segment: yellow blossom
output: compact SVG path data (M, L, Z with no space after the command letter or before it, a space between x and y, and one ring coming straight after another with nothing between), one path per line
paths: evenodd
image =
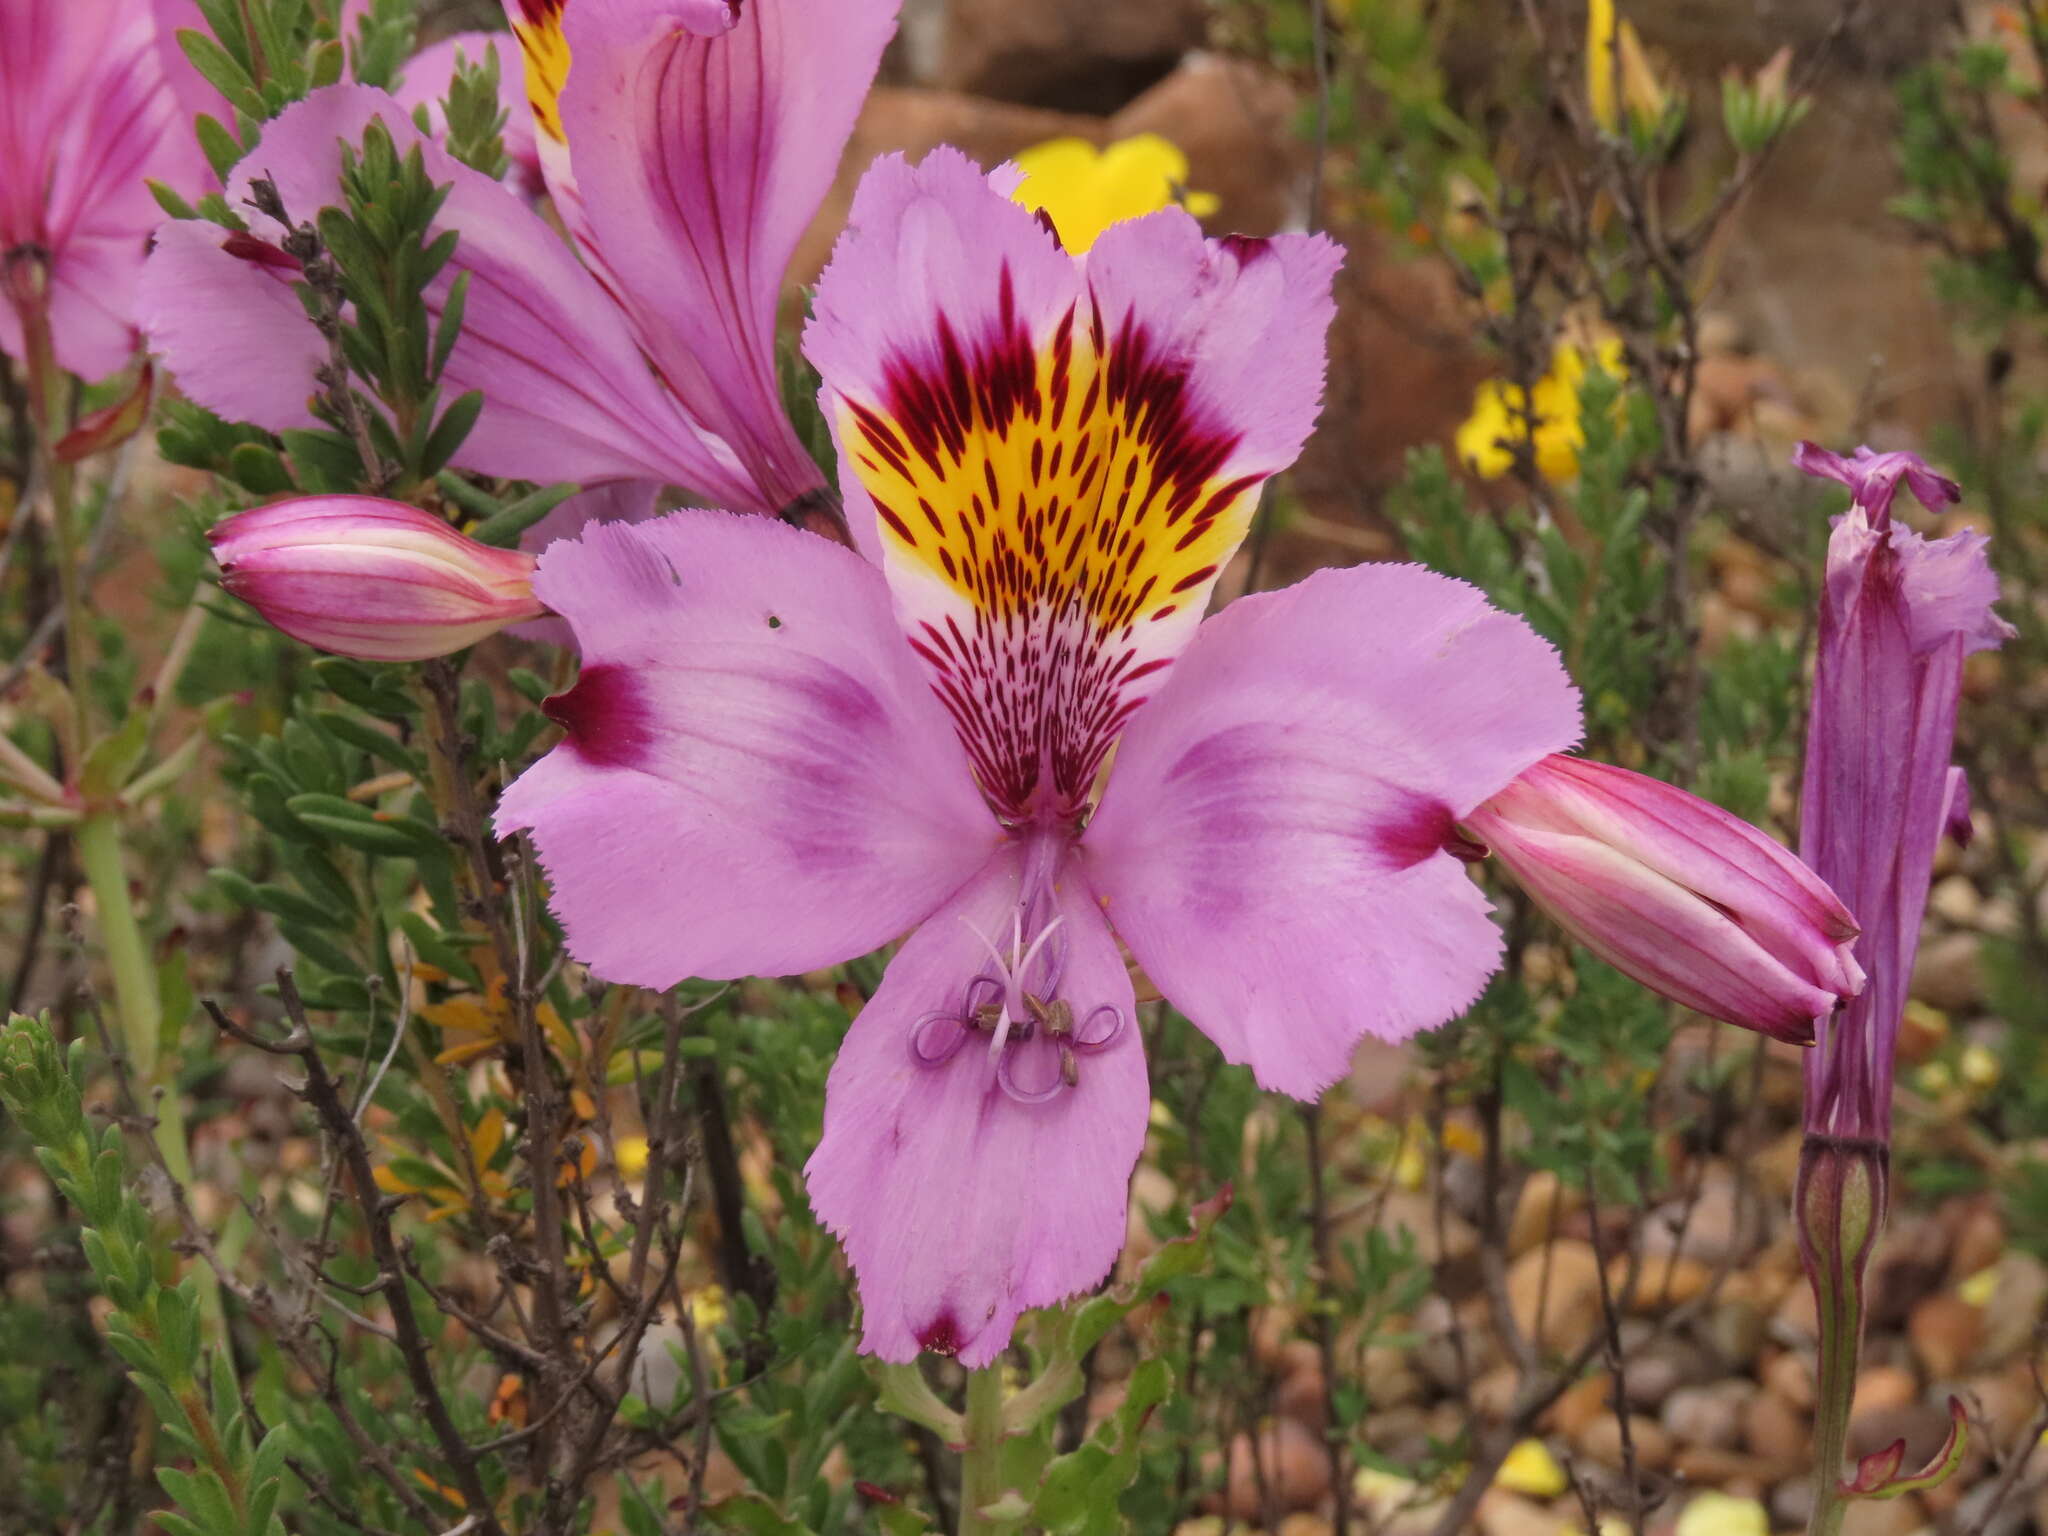
M1677 1523L1676 1536L1769 1536L1771 1527L1767 1510L1755 1500L1707 1490L1695 1495L1687 1504Z
M1956 1288L1958 1296L1970 1306L1981 1308L1989 1304L1997 1291L2000 1275L1999 1267L1994 1264L1977 1271L1962 1281Z
M1958 1065L1959 1074L1964 1082L1973 1088L1982 1090L1996 1085L2001 1073L2000 1063L1995 1053L1981 1043L1972 1043L1963 1050Z
M1220 204L1213 194L1186 189L1190 166L1184 153L1168 140L1148 132L1100 148L1075 136L1050 140L1019 152L1014 161L1026 178L1012 194L1014 201L1048 214L1066 249L1076 254L1086 251L1111 224L1143 216L1178 202L1199 218L1215 212Z
M1616 91L1616 0L1588 0L1586 41L1587 96L1594 121L1606 132L1615 132L1618 122Z
M1579 451L1584 444L1579 395L1588 371L1588 353L1574 342L1558 343L1549 369L1528 393L1518 385L1498 378L1484 381L1475 393L1472 413L1457 431L1455 445L1460 460L1484 479L1498 478L1513 468L1515 443L1529 438L1538 472L1551 483L1562 483L1577 477ZM1617 380L1626 376L1625 356L1620 340L1610 338L1597 343L1591 364Z
M1509 1491L1541 1499L1555 1498L1567 1490L1569 1481L1562 1467L1543 1441L1531 1438L1522 1440L1511 1449L1495 1476L1495 1484Z
M1630 126L1652 130L1663 122L1670 104L1669 93L1650 63L1648 55L1630 21L1617 19L1615 0L1588 0L1586 42L1587 99L1594 121L1602 131L1611 134L1620 131L1624 110Z

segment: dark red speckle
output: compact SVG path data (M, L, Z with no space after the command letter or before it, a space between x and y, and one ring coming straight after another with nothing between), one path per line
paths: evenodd
M572 689L544 700L541 711L564 730L570 741L586 757L598 762L628 767L636 766L646 759L654 739L651 718L638 681L629 670L603 664L585 667Z

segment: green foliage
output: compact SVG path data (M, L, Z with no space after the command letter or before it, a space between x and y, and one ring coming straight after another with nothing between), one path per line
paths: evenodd
M119 1128L111 1126L95 1134L86 1119L77 1076L43 1022L15 1016L0 1033L0 1102L20 1121L51 1181L80 1218L77 1240L98 1290L108 1303L104 1342L129 1367L128 1378L151 1404L161 1427L193 1465L189 1471L160 1463L157 1478L178 1507L153 1517L170 1536L283 1536L277 1513L290 1432L281 1425L259 1435L234 1392L234 1370L202 1346L198 1279L166 1286L158 1275L174 1263L153 1235L151 1220L131 1186Z

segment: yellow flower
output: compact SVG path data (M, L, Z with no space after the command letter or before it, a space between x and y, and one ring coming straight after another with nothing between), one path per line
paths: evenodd
M1014 161L1026 178L1012 194L1014 201L1048 214L1066 249L1076 254L1086 251L1112 223L1137 218L1179 202L1198 218L1215 212L1220 204L1214 194L1187 190L1185 183L1191 169L1184 153L1168 140L1148 132L1100 148L1076 136L1050 140L1019 152Z
M1543 1499L1558 1497L1569 1487L1569 1479L1555 1457L1540 1439L1523 1439L1512 1448L1496 1473L1495 1484L1509 1491Z
M506 995L506 982L494 959L486 954L479 959L478 970L485 984L484 992L463 991L437 1003L422 1005L416 1011L421 1018L441 1032L443 1047L433 1058L438 1065L462 1064L516 1043L514 1014ZM545 1038L566 1064L574 1065L580 1054L573 1036L551 1004L542 999L535 1015Z
M1990 1088L1997 1083L2001 1074L2001 1065L1995 1053L1981 1043L1972 1043L1964 1049L1958 1064L1962 1080L1971 1087L1981 1090Z
M1709 1491L1696 1494L1687 1504L1677 1523L1677 1536L1768 1536L1771 1528L1768 1513L1756 1500Z
M1475 393L1472 413L1457 431L1455 442L1458 458L1484 479L1498 478L1513 468L1515 444L1529 438L1538 472L1551 483L1568 482L1578 474L1578 454L1584 443L1578 396L1588 372L1588 354L1576 343L1562 342L1555 348L1550 369L1526 395L1521 386L1499 379L1484 380ZM1625 354L1618 339L1608 339L1597 344L1591 364L1617 380L1626 376Z
M1663 122L1670 100L1668 91L1657 76L1633 26L1627 20L1617 20L1615 0L1588 0L1586 41L1587 99L1594 121L1601 130L1612 135L1620 130L1624 108L1631 126L1652 130Z

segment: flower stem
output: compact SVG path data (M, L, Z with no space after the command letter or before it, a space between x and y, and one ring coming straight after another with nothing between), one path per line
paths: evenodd
M1793 1202L1801 1253L1817 1306L1818 1352L1814 1455L1814 1502L1808 1536L1838 1536L1848 1507L1842 1478L1864 1323L1864 1286L1868 1262L1888 1208L1889 1148L1876 1140L1846 1140L1809 1133L1803 1143Z
M1000 1364L969 1372L966 1386L965 1439L962 1449L962 1479L958 1536L985 1536L1004 1528L1000 1522L989 1519L984 1512L1002 1496L1000 1463L1003 1434L1003 1391Z

